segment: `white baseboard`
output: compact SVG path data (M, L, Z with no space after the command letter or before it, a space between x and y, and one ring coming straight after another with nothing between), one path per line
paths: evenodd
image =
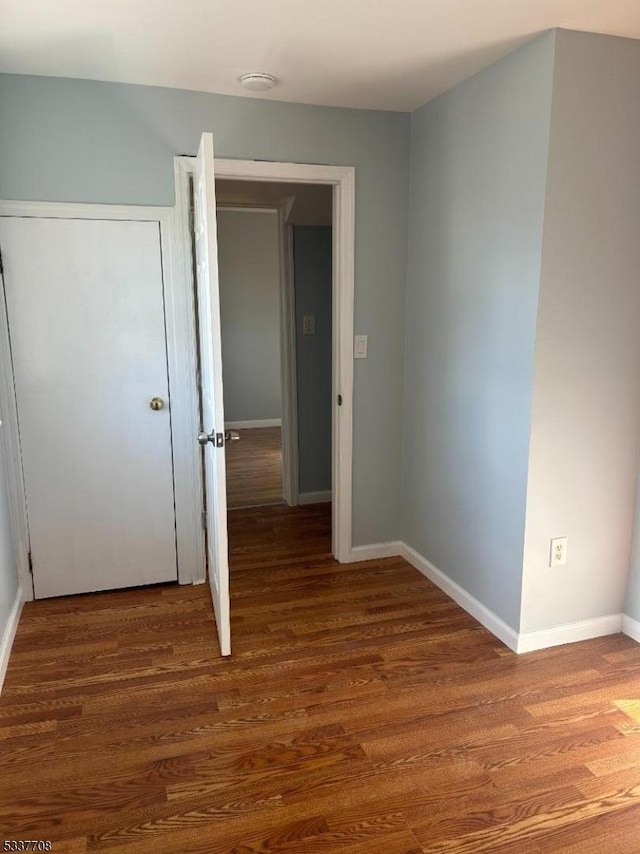
M298 500L298 504L303 505L332 502L332 493L331 489L326 491L317 491L313 492L299 493Z
M1 692L5 677L11 651L13 644L24 602L21 588L18 588L14 602L4 632L0 641L0 692Z
M497 637L515 652L518 646L518 633L494 613L410 546L402 542L401 554L409 563L417 569Z
M601 617L584 620L547 629L519 634L518 638L517 653L524 653L608 635L620 633L623 628L623 614L613 614Z
M349 562L355 562L372 560L400 555L402 546L401 541L392 541L360 546L352 547Z
M640 623L619 613L526 633L520 633L516 631L464 589L407 544L402 544L401 554L410 563L434 583L511 649L519 654L617 633L624 631L636 640L640 641Z
M640 622L639 622L625 614L622 617L622 632L637 642L640 642Z
M240 421L235 421L225 422L225 429L249 429L275 427L281 427L281 419L264 419L262 420Z

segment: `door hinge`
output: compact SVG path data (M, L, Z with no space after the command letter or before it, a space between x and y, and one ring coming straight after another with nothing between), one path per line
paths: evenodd
M342 396L343 395L339 394L337 396L337 402L338 406L342 406L343 400Z
M2 250L0 246L0 276L4 276L4 268L3 263Z
M205 530L207 526L207 513L206 509L202 509L201 518L202 526Z
M32 554L30 550L28 553L28 567L30 575L33 577L33 565Z

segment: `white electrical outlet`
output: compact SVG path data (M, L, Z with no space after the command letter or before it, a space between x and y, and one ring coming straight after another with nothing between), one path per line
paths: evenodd
M568 537L560 537L551 539L551 544L549 566L553 567L567 564L567 553Z
M315 335L315 316L303 316L303 335Z

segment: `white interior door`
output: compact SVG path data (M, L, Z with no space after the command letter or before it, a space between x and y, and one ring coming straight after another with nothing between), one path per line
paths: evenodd
M194 217L202 404L202 429L199 439L204 448L208 572L221 652L224 656L231 653L226 483L221 333L220 319L213 136L206 132L201 139L193 175Z
M0 217L0 240L11 342L36 599L177 580L171 435L159 222L19 217ZM149 405L154 396L162 399L165 407L155 412Z

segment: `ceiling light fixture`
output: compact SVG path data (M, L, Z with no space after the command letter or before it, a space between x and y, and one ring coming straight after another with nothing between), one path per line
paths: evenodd
M249 72L241 75L238 79L241 84L247 89L253 91L266 91L272 89L278 81L276 77L270 74L262 72Z

